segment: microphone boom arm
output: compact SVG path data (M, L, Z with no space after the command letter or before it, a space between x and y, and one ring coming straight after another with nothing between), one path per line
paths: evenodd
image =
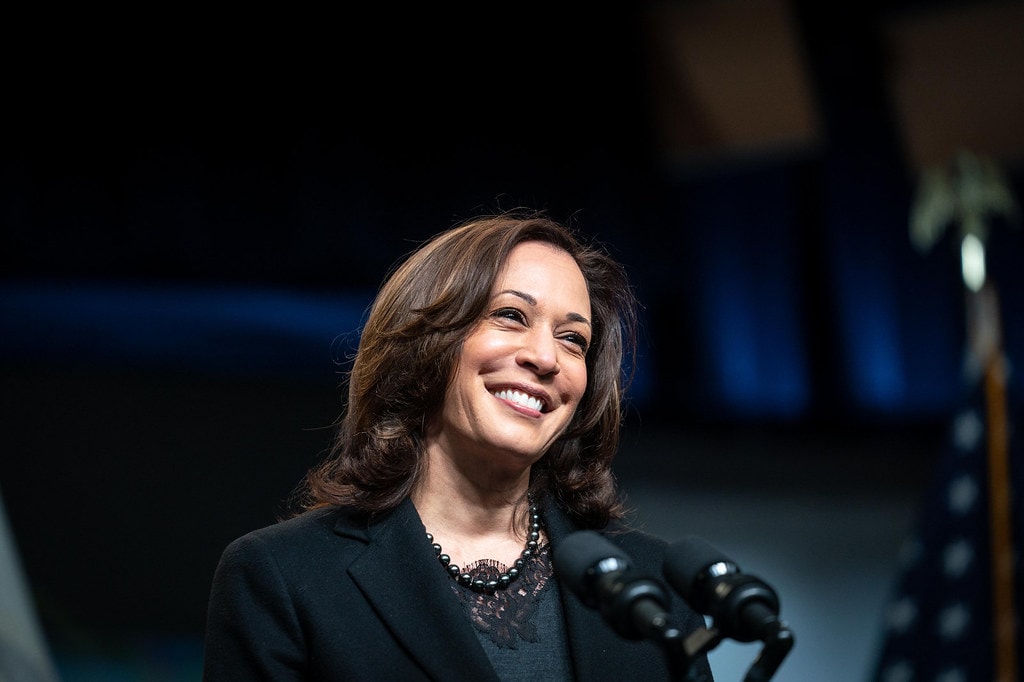
M764 646L744 678L744 682L766 682L771 679L780 665L795 643L794 635L784 621L777 621L768 628L770 631L764 639Z

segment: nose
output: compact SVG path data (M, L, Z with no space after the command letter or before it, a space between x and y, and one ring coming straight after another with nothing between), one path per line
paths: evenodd
M523 342L517 354L517 361L520 365L528 367L541 376L559 373L558 352L558 344L551 329L535 328L522 336Z

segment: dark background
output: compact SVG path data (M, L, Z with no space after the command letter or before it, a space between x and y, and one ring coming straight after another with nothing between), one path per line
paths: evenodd
M707 456L680 452L677 473L747 485L812 486L815 467L827 466L851 488L894 487L913 495L927 476L947 419L962 396L963 295L953 229L927 254L912 248L907 226L918 175L889 86L894 62L883 30L893 16L936 16L983 3L877 2L784 4L793 20L795 50L815 113L814 127L796 147L750 144L736 152L709 131L683 156L667 144L655 110L659 98L645 3L588 5L575 11L518 5L456 15L403 8L312 13L121 17L119 30L97 17L67 18L16 52L5 67L5 123L0 160L0 259L3 308L3 498L49 641L60 658L98 651L115 657L140 641L193 643L203 624L206 593L218 555L230 539L283 513L289 492L330 441L330 425L342 408L336 385L363 311L392 263L430 235L476 213L524 206L543 210L603 242L629 269L645 307L638 374L627 424L637 432L700 434ZM1022 346L1021 229L995 221L988 265L1003 297L1006 344L1012 357ZM995 149L1017 197L1023 196L1019 148ZM722 438L750 453L775 453L774 465L715 457ZM843 442L846 460L822 463L812 444ZM624 477L643 475L626 461Z

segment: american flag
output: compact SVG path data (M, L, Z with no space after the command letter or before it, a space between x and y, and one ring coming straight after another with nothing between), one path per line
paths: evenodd
M917 524L901 550L895 583L883 617L883 629L871 682L1011 682L1024 678L1015 657L1024 641L1018 615L1024 613L1018 556L1024 526L1023 508L1012 492L1024 490L1020 438L1014 438L1012 419L1006 419L1006 466L996 480L1004 477L1010 491L1002 539L992 542L993 517L990 512L990 425L985 384L979 381L966 405L951 423L946 451L940 455L935 476L924 495ZM1005 582L993 579L993 550L1011 544L1012 574ZM999 613L1016 618L1015 633L1009 641L998 646L994 619ZM1000 592L999 607L994 607L993 588L998 583L1011 588Z

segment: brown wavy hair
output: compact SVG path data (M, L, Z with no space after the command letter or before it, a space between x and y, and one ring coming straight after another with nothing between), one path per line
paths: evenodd
M347 378L347 409L337 425L336 436L326 457L308 472L303 487L302 508L347 504L372 513L393 508L412 492L424 469L424 428L440 410L458 363L464 339L486 310L494 283L514 246L527 241L546 242L569 253L578 264L589 287L593 321L592 339L586 358L588 385L567 429L532 468L530 490L538 498L550 493L575 519L589 527L601 527L625 513L610 466L618 447L624 392L635 367L636 301L624 268L601 247L578 237L572 229L541 214L512 212L470 220L431 238L394 268L378 293L361 334L358 350Z

